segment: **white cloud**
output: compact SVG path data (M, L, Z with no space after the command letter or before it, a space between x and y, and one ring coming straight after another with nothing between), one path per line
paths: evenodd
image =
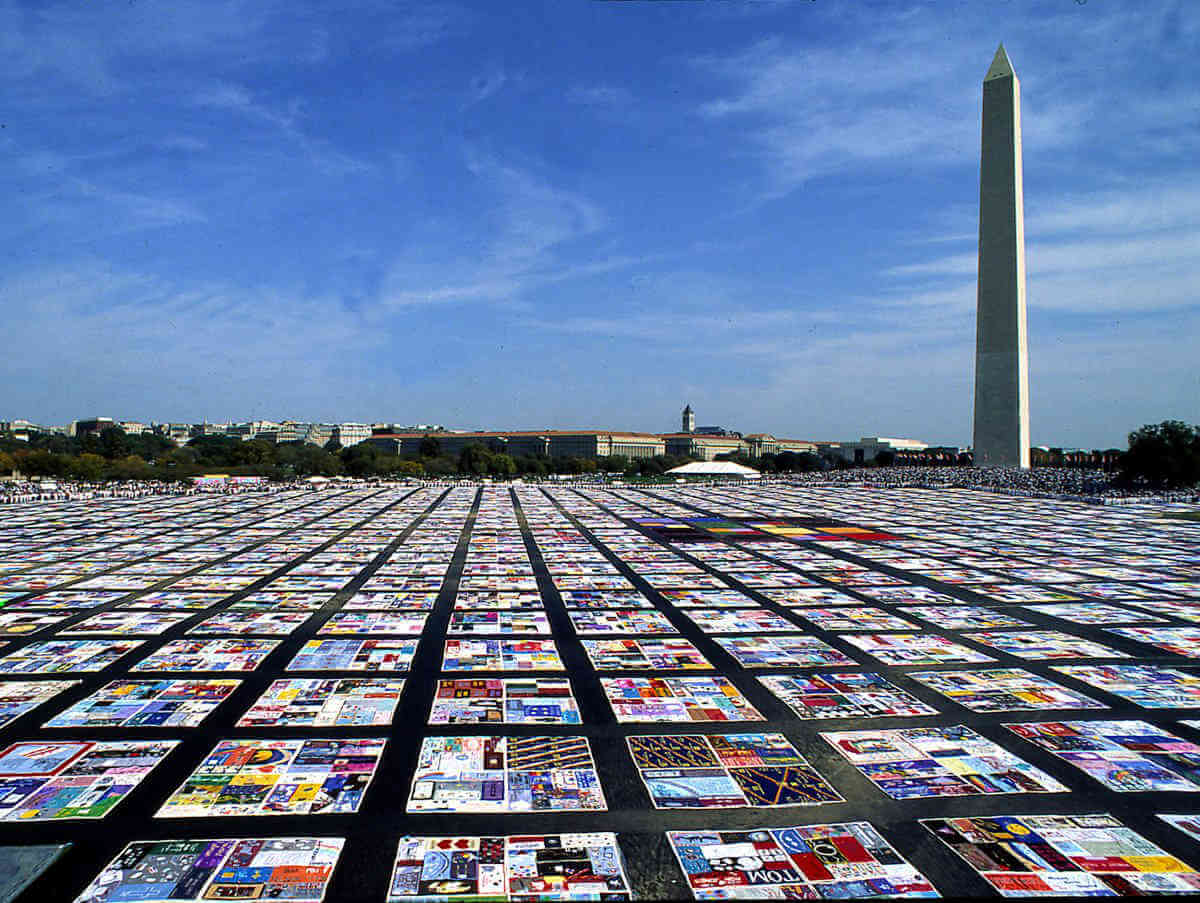
M341 3L334 14L319 6L307 7L282 0L174 0L170 3L90 4L51 2L23 6L11 0L0 3L0 70L11 80L36 80L52 73L91 95L134 91L148 79L160 84L162 70L156 66L151 76L131 73L125 65L129 60L167 60L172 68L200 61L241 68L265 61L314 64L325 62L336 47L353 46L358 53L376 49L406 54L465 31L474 17L457 4L431 1L403 6L378 0Z
M65 230L71 243L88 241L95 237L87 230L92 224L101 223L107 236L208 221L201 207L189 201L143 192L130 191L96 181L70 176L57 180L53 185L23 192L12 206L9 218L0 228L8 239L27 238L49 226Z
M11 346L5 363L16 380L6 403L14 408L73 416L63 405L79 405L81 409L137 411L139 416L173 419L261 411L265 399L272 410L294 403L300 411L324 407L331 413L330 394L359 390L368 398L368 385L360 384L355 361L386 341L386 335L342 307L336 299L265 287L248 289L223 283L183 284L94 260L17 275L0 283L0 305L12 316L6 333Z
M1171 185L1163 183L1137 184L1087 195L1058 198L1027 217L1027 282L1031 307L1084 314L1127 311L1149 311L1200 306L1200 253L1200 185L1187 181ZM931 287L977 273L977 254L965 253L890 267L881 275L910 284L917 279L918 293L936 298L943 289Z
M482 103L501 92L505 87L522 81L523 76L507 71L503 66L495 65L479 73L472 79L468 88L465 107L470 107Z
M769 197L788 192L808 179L888 164L916 169L973 163L978 153L980 82L995 49L995 34L1015 37L1008 47L1021 78L1025 153L1050 168L1060 164L1063 150L1107 142L1099 158L1154 151L1171 156L1176 167L1187 167L1189 154L1200 145L1194 130L1197 91L1190 82L1149 77L1144 54L1156 54L1154 71L1189 72L1200 30L1197 17L1170 5L1106 8L1103 15L1070 9L1031 19L1004 8L963 6L952 14L938 5L901 10L874 5L838 7L837 13L812 13L820 44L803 36L768 39L727 54L709 54L692 60L698 70L716 78L720 86L698 112L710 122L743 130L745 151L761 161ZM830 35L854 35L844 41Z
M733 84L733 92L703 104L699 112L710 120L731 121L744 130L767 168L773 191L784 192L811 177L883 160L919 160L925 165L963 157L975 142L973 79L966 82L946 55L926 58L920 68L910 65L914 48L878 41L841 47L795 47L773 38L731 56L701 58L697 65ZM910 102L915 96L924 96L921 105Z
M908 264L892 267L884 271L884 275L891 276L954 276L968 274L973 274L977 272L978 259L976 254L960 254L920 263Z
M385 16L385 22L378 38L384 48L397 52L406 53L421 49L463 32L470 24L472 16L455 4L429 2L399 10L393 1L376 4Z
M1193 178L1185 177L1167 182L1137 182L1085 194L1073 193L1055 196L1048 204L1027 205L1026 229L1029 235L1048 236L1063 233L1137 233L1200 226L1200 183Z
M118 231L146 229L187 223L204 222L208 218L192 203L100 186L83 180L76 180L76 186L81 197L98 201L117 214L114 218Z
M190 135L170 135L156 142L160 148L170 151L177 151L187 153L199 153L209 148L208 142Z
M704 407L724 412L718 416L739 424L771 424L772 432L812 439L838 440L867 435L909 435L938 444L970 444L973 382L974 324L969 314L944 325L936 313L925 321L873 319L867 326L829 336L784 334L730 349L731 356L752 352L762 355L762 366L748 370L744 358L717 384L705 383ZM1195 371L1193 346L1179 337L1200 335L1200 313L1179 310L1152 318L1095 321L1064 333L1044 317L1030 317L1031 430L1034 443L1090 447L1123 446L1125 433L1139 425L1172 417L1200 423L1200 375Z
M194 102L199 106L216 109L239 114L277 127L290 134L295 133L299 107L298 102L294 102L285 110L278 110L255 100L250 91L240 85L227 82L220 82L209 85L195 94Z
M370 162L338 149L326 140L311 137L301 123L304 118L304 103L298 98L291 99L286 105L274 106L259 100L244 86L228 82L219 82L208 85L194 95L193 101L197 106L219 110L246 118L277 130L303 152L304 158L314 169L327 175L339 176L370 171L375 168Z
M714 310L700 313L686 312L641 313L614 317L570 317L528 322L529 327L571 334L625 339L671 345L698 355L729 356L743 351L736 338L741 333L791 328L801 316L795 311Z
M620 109L630 106L634 99L632 93L622 86L610 84L592 84L590 85L579 85L569 88L566 93L567 100L578 105L608 109Z
M551 184L548 180L510 162L468 148L465 161L479 209L486 211L468 234L450 232L457 227L449 223L430 223L422 242L406 249L388 273L381 296L386 307L455 302L512 300L533 287L567 279L587 272L561 260L558 253L573 241L596 234L607 225L607 217L597 204L577 193ZM615 258L588 261L584 266L600 267L624 265Z

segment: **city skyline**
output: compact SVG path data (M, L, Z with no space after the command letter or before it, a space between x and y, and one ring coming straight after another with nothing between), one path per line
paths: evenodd
M570 427L479 425L468 426L425 423L404 424L370 417L366 421L277 419L179 421L145 421L107 416L76 418L64 424L50 424L22 418L0 421L0 436L8 434L21 441L28 441L33 433L55 433L71 437L97 435L114 426L129 435L153 435L169 439L179 446L201 437L215 437L265 440L272 444L300 443L322 446L335 439L342 448L372 439L388 442L404 439L391 450L397 454L418 455L417 439L430 436L458 441L476 439L487 446L492 440L551 443L541 450L523 447L527 453L555 456L554 441L584 437L644 437L667 442L657 453L698 456L709 459L717 455L738 452L753 458L784 451L829 454L871 462L880 451L901 452L909 455L970 453L977 450L971 445L947 445L926 441L917 435L885 436L878 434L854 436L790 436L756 424L697 424L691 404L684 406L682 428L639 430L617 425L577 425ZM1026 447L1027 455L1039 452L1096 453L1121 452L1120 446L1085 448L1054 442ZM654 450L641 449L643 458Z
M1169 1L1103 11L1098 4L992 5L941 15L936 8L885 3L868 9L766 1L734 4L548 4L512 10L479 3L351 6L335 15L283 4L174 4L168 8L0 7L5 25L4 189L15 201L0 216L11 253L0 286L7 321L5 415L61 423L88 413L189 421L295 412L319 422L387 417L469 426L620 424L621 429L659 431L678 421L679 399L692 399L705 423L750 424L789 437L916 436L932 444L971 445L980 73L1003 40L1023 79L1032 445L1110 448L1143 423L1200 419L1200 386L1192 360L1200 329L1195 248L1200 240L1200 183L1192 172L1198 12Z

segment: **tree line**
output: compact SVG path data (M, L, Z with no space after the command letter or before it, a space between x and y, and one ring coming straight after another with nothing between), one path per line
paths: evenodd
M27 441L0 433L0 473L84 480L181 480L210 472L263 476L275 480L314 476L396 477L539 477L554 474L619 474L629 477L655 477L694 458L664 455L648 458L515 456L472 443L455 456L444 452L436 435L425 436L416 455L394 455L367 442L343 448L334 440L322 447L298 441L281 443L224 436L200 436L179 447L166 438L148 433L131 436L116 426L80 437L34 432ZM1118 454L1116 484L1136 488L1170 489L1200 485L1200 427L1172 420L1141 427L1128 435L1128 449ZM843 460L787 451L754 459L740 453L721 457L766 473L799 473L857 466ZM884 450L868 466L894 466L895 454Z
M0 434L0 473L91 481L114 480L181 480L207 473L262 476L275 480L314 476L339 476L392 478L415 477L535 477L556 474L588 474L601 473L654 476L693 459L663 455L648 459L522 456L493 451L481 444L471 444L456 455L444 453L436 436L427 436L416 455L399 456L365 442L344 448L333 440L323 447L298 441L281 443L217 435L197 437L180 447L162 437L150 434L128 435L117 426L81 438L34 432L27 441Z
M1131 488L1174 489L1200 486L1200 427L1176 420L1169 420L1155 425L1146 425L1129 434L1127 451L1120 458L1118 484Z

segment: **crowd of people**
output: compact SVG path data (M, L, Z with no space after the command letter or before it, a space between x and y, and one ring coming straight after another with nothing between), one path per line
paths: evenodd
M0 482L0 505L45 501L70 501L100 498L114 498L135 499L149 496L198 494L202 491L188 484L173 482L131 480L127 481L96 483L65 480L43 481L9 480ZM255 491L277 491L295 486L280 484L264 484L253 487L232 486L220 491L228 493Z
M1106 504L1149 502L1200 503L1200 488L1170 491L1129 488L1116 485L1113 475L1100 470L1058 467L1019 468L954 466L905 466L844 469L764 476L768 480L803 486L851 485L883 488L919 487L926 488L961 488L1011 495L1075 499ZM46 481L11 480L0 482L0 505L44 501L65 501L98 498L135 498L160 495L190 495L204 493L276 492L325 488L305 480L198 488L190 484L145 480L93 483L66 480ZM433 481L445 485L462 484L468 479L444 479ZM336 482L360 482L343 477ZM587 481L596 482L595 474Z
M1012 495L1083 499L1117 504L1120 500L1187 502L1200 501L1200 489L1168 491L1122 487L1116 484L1114 475L1098 469L1043 467L1028 469L1000 467L942 466L905 466L885 468L859 468L787 475L777 478L787 482L803 485L861 485L891 488L910 486L933 488L939 487L972 489Z

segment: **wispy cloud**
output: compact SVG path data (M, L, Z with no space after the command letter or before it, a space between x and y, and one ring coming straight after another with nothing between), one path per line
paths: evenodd
M126 92L155 79L127 64L132 60L169 60L172 67L203 61L242 69L261 62L316 65L325 62L333 52L379 50L390 53L410 53L469 30L474 16L459 3L431 2L404 6L375 0L357 0L339 5L336 17L328 17L320 6L310 8L283 0L175 0L166 4L127 4L122 6L53 2L25 5L8 0L0 4L0 71L11 80L38 79L52 74L91 94Z
M956 276L975 273L977 269L977 254L961 254L920 263L906 264L890 268L884 271L885 276Z
M569 102L582 106L609 109L620 109L630 106L634 99L632 93L627 89L621 86L610 84L575 85L567 90L566 97Z
M922 169L974 161L978 152L979 82L996 45L967 18L946 16L941 8L884 9L873 6L845 10L822 25L855 36L844 42L777 38L760 41L733 53L703 55L692 60L695 67L717 79L721 88L697 110L707 121L745 129L748 152L761 161L768 179L767 196L778 196L813 178L888 164ZM1063 148L1088 145L1110 134L1137 135L1129 151L1163 138L1159 151L1170 153L1180 165L1198 144L1194 129L1197 89L1190 83L1149 82L1142 70L1142 48L1162 45L1163 66L1189 68L1188 38L1200 39L1195 17L1171 17L1168 5L1147 14L1132 7L1108 9L1103 17L1076 10L1047 17L1045 34L1074 34L1080 46L1102 47L1105 51L1056 60L1050 72L1022 75L1025 152L1052 167ZM1020 75L1022 71L1019 53L1014 58ZM852 31L857 17L863 28Z
M304 102L297 98L291 98L286 103L274 105L257 98L244 86L229 82L217 82L206 86L194 94L193 103L199 107L224 112L276 130L301 150L306 160L315 168L327 174L340 175L371 170L375 167L371 162L337 148L328 140L312 136L305 123Z
M471 79L464 104L464 109L483 103L498 94L506 88L519 85L524 81L524 75L519 72L514 72L498 64L490 67L478 73Z
M227 82L222 82L208 86L197 93L193 101L199 106L235 113L276 127L292 135L298 135L296 124L300 107L299 101L293 100L286 109L276 109L254 99L249 91L242 86Z
M739 354L757 354L750 346L739 341L747 334L782 329L791 329L802 316L795 311L745 310L712 310L704 313L683 312L642 313L611 317L597 316L579 316L549 320L539 323L529 320L528 327L570 334L672 345L699 355L729 356Z
M159 419L241 414L248 409L262 410L257 388L281 372L290 373L289 399L274 398L271 407L291 405L303 411L326 404L332 415L331 391L345 392L345 378L333 361L312 351L330 345L343 350L343 365L377 347L386 337L332 299L273 287L245 288L222 282L184 284L98 260L85 260L14 276L0 282L0 303L12 319L7 328L12 347L7 364L23 384L15 403L44 411L61 408L59 380L75 381L75 403L97 411L124 410ZM36 379L46 360L62 360L53 380ZM145 395L145 379L153 373L156 390L152 403Z
M100 186L84 180L75 180L74 185L80 197L98 202L116 213L115 221L122 224L119 229L132 230L206 221L207 217L191 203L182 201Z
M1030 304L1043 309L1084 314L1155 311L1200 305L1195 289L1200 277L1200 184L1186 181L1177 184L1151 183L1083 196L1067 196L1045 205L1027 220L1027 267ZM936 292L977 272L977 256L970 252L890 267L881 274L886 278L917 286L937 286Z
M733 85L733 92L704 103L699 111L705 118L745 129L753 151L764 162L770 181L769 193L784 193L809 178L885 160L921 160L926 166L965 156L973 141L974 81L962 79L961 63L944 57L928 59L918 70L909 64L913 49L892 41L866 41L846 47L795 47L777 38L758 43L732 56L699 58L695 64ZM929 102L914 106L908 99L925 93Z
M68 243L82 243L95 239L91 224L104 222L104 236L111 236L207 221L207 217L201 208L191 201L143 192L134 192L80 177L67 176L55 180L54 185L23 194L10 208L20 216L11 216L0 225L0 232L10 240L25 239L49 227L64 230L74 236Z
M410 247L390 271L382 296L386 306L512 299L535 286L561 280L576 267L557 258L554 254L569 243L602 230L608 218L597 204L582 195L557 186L528 169L468 147L463 164L487 214L470 236L459 235L456 240L432 234L425 243ZM463 245L471 249L470 257L446 257L446 248Z
M167 151L187 153L199 153L210 147L208 141L189 135L168 135L157 142L158 147Z
M428 47L448 38L462 34L471 26L473 17L468 11L458 4L430 2L399 9L392 1L376 4L387 19L377 37L382 47L396 52L407 53Z
M1027 231L1039 236L1055 236L1065 233L1111 234L1116 233L1137 234L1160 230L1200 227L1200 183L1193 176L1167 181L1140 182L1084 194L1076 192L1061 193L1049 204L1027 213Z
M972 312L927 307L924 314L889 318L883 311L850 328L766 336L722 346L730 364L718 388L709 387L703 402L729 421L788 424L805 439L843 440L869 434L911 436L935 443L970 445L974 339ZM1123 445L1124 432L1138 424L1173 417L1194 417L1200 388L1192 347L1178 337L1196 335L1200 327L1200 312L1179 310L1156 317L1089 320L1064 333L1054 321L1030 314L1032 436L1035 444L1063 444L1063 417L1070 417L1072 439L1084 448ZM802 415L789 419L777 413L796 404L798 396L806 400ZM973 284L966 294L973 305Z

